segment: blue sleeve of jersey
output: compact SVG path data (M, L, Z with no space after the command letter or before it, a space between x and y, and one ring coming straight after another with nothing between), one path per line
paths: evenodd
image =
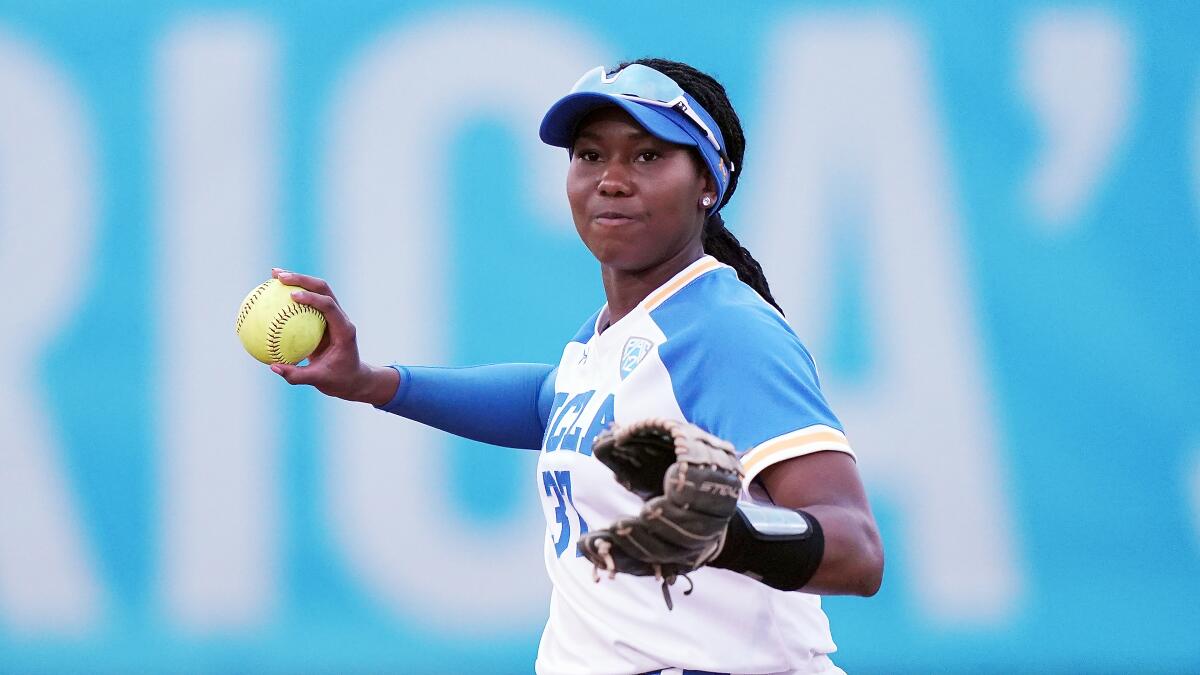
M815 366L810 355L785 321L755 297L744 297L712 274L692 284L653 312L653 318L667 336L658 353L668 371L677 400L686 419L733 443L741 454L772 439L819 424L842 431L842 425L831 410L820 389ZM706 304L686 296L695 293L710 301Z
M454 434L490 444L517 448L540 449L554 394L556 367L543 364L497 364L463 368L391 366L400 372L400 384L392 400L379 408Z

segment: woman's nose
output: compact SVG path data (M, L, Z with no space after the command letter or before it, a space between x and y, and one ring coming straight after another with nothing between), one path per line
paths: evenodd
M604 196L627 196L632 193L632 184L628 168L618 162L607 166L597 186L598 191Z

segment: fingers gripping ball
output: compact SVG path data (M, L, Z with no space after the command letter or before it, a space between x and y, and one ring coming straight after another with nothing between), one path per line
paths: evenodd
M325 331L326 323L324 315L313 307L295 302L291 297L291 292L304 289L283 284L276 279L271 279L252 290L242 302L236 321L236 332L247 352L259 361L268 364L276 363L295 364L309 356L317 347Z
M621 519L605 529L588 532L579 542L579 551L592 562L597 573L605 569L611 578L618 572L661 579L667 607L673 607L667 587L677 579L717 558L724 543L728 525L736 510L743 473L733 445L689 423L660 419L649 419L622 427L615 424L598 436L593 446L594 456L611 469L619 483L646 501L638 516Z

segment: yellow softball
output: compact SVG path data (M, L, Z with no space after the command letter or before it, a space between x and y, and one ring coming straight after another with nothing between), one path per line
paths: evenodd
M315 308L295 302L289 294L303 288L285 285L273 278L253 289L242 302L236 321L236 332L247 352L256 359L267 364L277 363L296 364L310 355L316 348L325 332L326 320L322 313Z

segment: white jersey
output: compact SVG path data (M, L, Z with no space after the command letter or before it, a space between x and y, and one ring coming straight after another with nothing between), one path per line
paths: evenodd
M731 442L739 449L749 484L768 465L823 449L852 453L839 424L820 393L813 361L783 318L725 265L705 255L648 296L635 310L599 333L608 312L602 308L565 348L556 377L554 400L538 464L537 487L548 524L544 561L553 585L548 621L541 640L536 667L538 674L630 674L677 668L733 673L838 673L826 655L836 649L817 595L775 590L738 573L705 567L691 574L695 591L685 596L682 578L672 589L674 611L668 611L657 580L623 574L594 583L592 564L576 552L579 535L640 511L642 501L616 483L610 470L591 455L594 437L613 420L624 425L650 416L687 420ZM761 490L749 487L742 498L766 500Z

